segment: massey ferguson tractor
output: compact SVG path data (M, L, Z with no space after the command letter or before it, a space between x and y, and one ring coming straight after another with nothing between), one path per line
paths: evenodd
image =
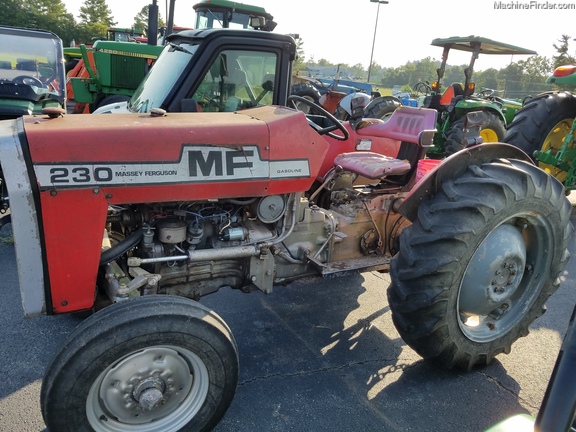
M529 325L543 313L546 300L556 290L569 257L567 246L572 233L571 208L561 183L533 164L529 156L512 146L496 142L463 149L424 173L418 167L433 139L438 114L432 109L401 107L386 121L360 118L364 106L354 103L351 121L341 122L311 102L293 95L287 100L311 104L313 115L280 105L259 106L259 92L246 90L246 83L263 83L261 92L290 91L279 64L294 61L295 42L283 38L280 49L272 43L260 49L267 61L247 61L224 44L211 52L216 66L204 65L213 81L172 89L170 106L156 106L148 112L115 115L62 116L55 112L0 122L1 226L11 216L23 308L27 316L84 312L93 313L70 334L48 366L42 384L40 406L49 431L196 431L212 429L225 413L234 396L239 374L238 351L232 331L217 313L201 304L199 299L224 287L269 293L300 277L328 278L360 271L391 271L392 284L386 289L394 323L405 342L424 358L443 368L469 369L489 364L497 354L509 353L515 340L527 334ZM171 41L175 68L203 50L180 35ZM172 112L171 106L188 107L194 112ZM155 104L140 93L140 104Z

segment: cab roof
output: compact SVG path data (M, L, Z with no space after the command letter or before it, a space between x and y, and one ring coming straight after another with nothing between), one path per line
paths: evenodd
M480 53L485 54L499 54L512 55L516 54L533 55L537 54L537 52L532 50L492 40L484 37L476 36L468 36L466 37L461 37L439 38L433 40L431 45L464 51L473 52L475 45L480 44Z

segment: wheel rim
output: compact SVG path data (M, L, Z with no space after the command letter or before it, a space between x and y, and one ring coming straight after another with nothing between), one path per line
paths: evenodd
M474 342L485 343L500 338L514 328L524 317L537 298L546 279L543 274L549 266L551 259L546 251L551 250L552 229L543 217L533 214L522 214L509 219L495 228L478 247L467 266L459 291L458 302L459 326L466 337Z
M189 350L173 346L153 346L128 354L104 370L93 383L89 392L86 403L86 413L90 424L96 432L130 432L134 431L153 432L178 431L198 413L208 394L209 380L208 371L203 361L195 354Z
M557 123L546 137L540 151L546 152L550 150L552 155L555 156L558 151L562 148L564 139L570 130L574 119L572 118L566 118ZM551 164L539 163L539 167L558 179L562 183L566 180L567 172L557 168Z
M480 133L481 138L482 136L483 142L497 142L499 141L497 133L493 129L487 128L485 129L481 129Z

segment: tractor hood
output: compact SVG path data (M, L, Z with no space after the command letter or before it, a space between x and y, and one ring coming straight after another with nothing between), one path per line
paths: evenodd
M37 182L41 191L56 191L63 189L101 188L111 202L125 203L169 198L176 200L205 199L215 196L223 197L262 196L274 193L289 193L308 189L316 177L328 148L328 143L310 128L303 113L285 108L271 106L231 113L172 113L157 117L146 114L128 114L120 116L85 116L80 125L76 116L52 119L37 117L24 117L24 128Z

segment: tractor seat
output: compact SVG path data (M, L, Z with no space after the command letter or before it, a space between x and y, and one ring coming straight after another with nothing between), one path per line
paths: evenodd
M462 83L454 83L448 87L443 94L440 100L440 104L446 106L451 104L453 98L457 96L464 96L464 87Z
M343 153L337 156L334 161L335 165L359 175L371 179L376 179L381 180L392 175L402 175L408 173L412 167L407 160L401 160L389 157L373 152L350 152L348 153Z

